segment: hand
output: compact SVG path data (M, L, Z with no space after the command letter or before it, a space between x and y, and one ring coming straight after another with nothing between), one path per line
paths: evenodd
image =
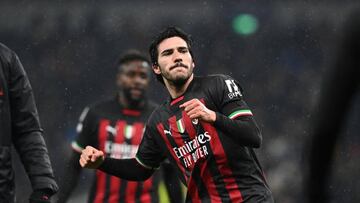
M52 190L48 189L40 189L33 191L30 197L29 202L32 203L51 203L50 198L54 192Z
M197 99L193 99L184 103L179 106L180 108L184 108L184 110L186 113L190 118L191 119L199 119L203 121L211 123L215 122L216 118L216 113L213 111L207 108L202 102Z
M79 162L81 166L81 167L85 168L96 169L101 165L105 158L105 156L103 152L102 151L90 146L87 146L83 151L82 149L82 154L81 154Z

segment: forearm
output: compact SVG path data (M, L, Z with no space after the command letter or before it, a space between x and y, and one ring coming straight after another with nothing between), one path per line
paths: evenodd
M135 158L131 159L119 159L105 158L103 163L100 165L98 169L104 172L118 177L124 179L132 181L143 181L147 179L153 174L154 170L145 168L138 163Z
M33 190L48 188L53 190L54 194L58 189L57 185L54 179L53 171L51 165L48 153L44 139L39 131L32 131L34 132L26 133L14 137L13 140L15 147L20 156L22 162L28 175L32 185Z
M216 119L214 123L214 126L218 128L224 132L238 144L244 146L246 146L256 148L260 147L262 139L261 133L255 121L252 116L243 116L236 118L238 119L233 120L217 112L216 113Z

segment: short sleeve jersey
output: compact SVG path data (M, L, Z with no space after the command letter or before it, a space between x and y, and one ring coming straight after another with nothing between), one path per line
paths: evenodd
M195 98L199 99L207 108L233 119L243 116L253 117L252 113L243 98L242 91L238 82L229 76L221 75L214 75L203 77L195 77L184 94L176 99L170 100L158 107L151 116L146 126L145 134L136 156L139 163L146 167L154 168L159 167L160 162L166 157L176 166L181 175L181 179L188 188L186 202L272 202L271 193L268 187L261 168L253 149L236 143L220 129L215 128L212 124L195 119L191 120L179 106L183 103Z
M92 107L86 107L81 115L77 128L78 135L72 143L72 148L76 151L80 151L88 145L95 147L103 151L109 157L118 159L127 158L134 158L143 135L145 124L149 116L156 106L152 103L148 102L143 109L129 109L123 108L115 98L94 104ZM158 195L156 189L158 185L158 175L157 173L151 178L143 182L127 181L107 174L97 169L89 198L89 202L95 202L99 203L106 202L158 202Z

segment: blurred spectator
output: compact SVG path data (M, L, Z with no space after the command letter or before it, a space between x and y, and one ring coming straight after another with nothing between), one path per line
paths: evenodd
M360 83L360 10L357 10L346 19L345 26L343 30L343 35L338 48L338 55L334 64L331 72L325 80L321 90L321 96L314 115L314 123L311 141L312 141L309 155L309 175L307 178L305 188L307 191L310 202L317 203L323 202L326 203L332 199L329 190L329 185L332 169L332 162L337 142L340 136L340 131L348 115L349 108L351 105L355 94L359 87Z

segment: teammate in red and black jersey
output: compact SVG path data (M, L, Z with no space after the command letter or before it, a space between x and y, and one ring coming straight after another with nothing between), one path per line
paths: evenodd
M79 155L85 146L89 145L97 148L103 151L107 157L117 159L134 158L143 135L145 124L152 111L155 109L156 105L145 98L145 93L148 86L150 71L149 61L143 56L136 52L130 52L120 58L118 63L119 71L117 77L118 94L113 98L99 102L90 107L86 107L80 117L80 121L77 127L78 136L72 143L73 153L61 187L59 202L66 202L71 192L75 187L81 168L78 163ZM94 180L89 197L88 202L101 203L115 203L122 202L129 203L134 202L155 203L159 201L158 194L159 177L160 173L156 173L150 178L143 182L127 181L107 174L101 171L96 171ZM169 192L173 202L182 202L182 194L179 181L176 177L170 165L163 164Z
M273 202L273 198L253 149L260 146L262 137L251 111L243 99L242 91L237 81L228 76L222 75L217 75L202 77L194 77L193 72L195 65L191 48L191 42L188 35L177 28L170 27L160 34L153 42L150 47L150 53L153 65L153 70L157 77L166 87L170 95L170 99L154 111L146 125L146 129L135 159L119 160L105 158L101 151L88 146L83 152L79 161L81 166L89 168L98 168L103 171L127 179L145 179L151 175L154 170L159 167L161 162L167 157L179 170L181 179L188 188L186 202ZM142 174L142 177L135 176L135 173Z

